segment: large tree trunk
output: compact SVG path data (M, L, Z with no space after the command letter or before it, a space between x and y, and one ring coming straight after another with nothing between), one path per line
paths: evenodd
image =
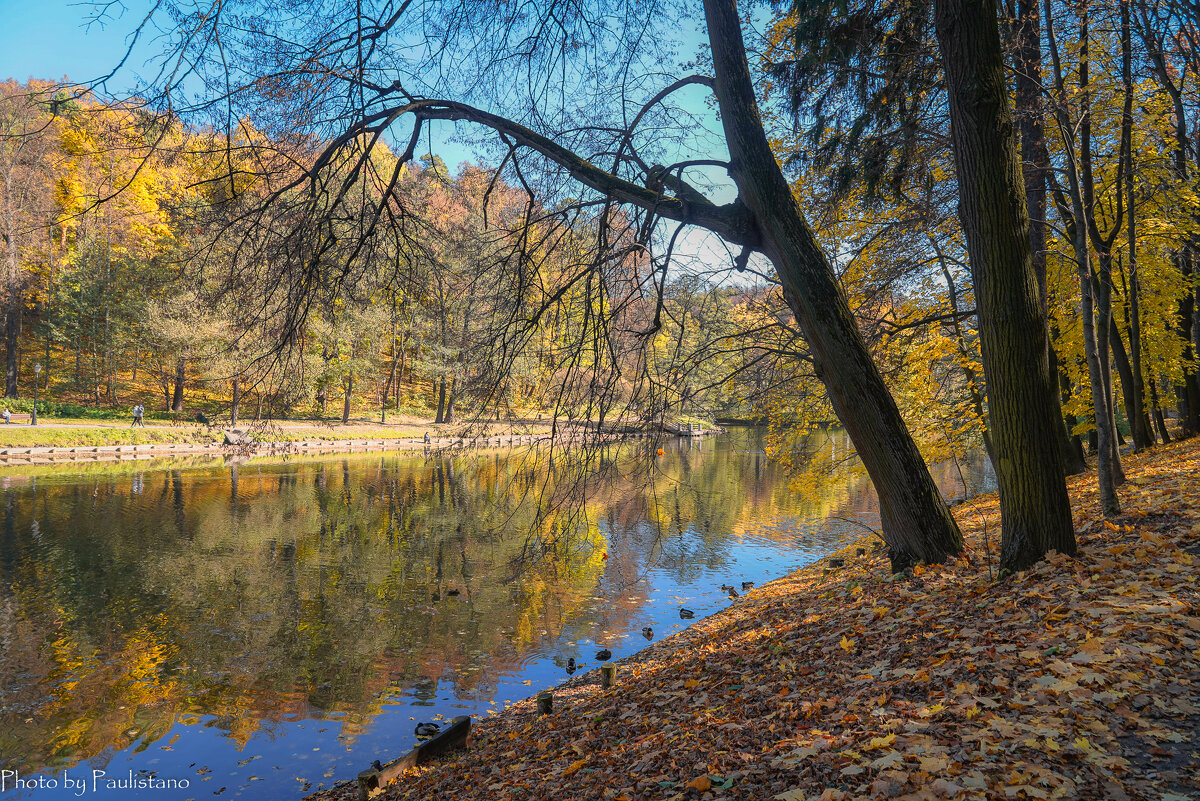
M344 383L344 400L341 421L343 425L348 424L350 415L352 393L354 376L353 372L348 373Z
M183 401L184 395L184 386L186 378L186 359L183 355L179 355L176 362L173 391L171 402L171 412L181 413L184 409Z
M966 235L975 293L999 489L1002 529L1001 568L1014 571L1030 566L1050 550L1074 554L1076 545L1058 441L1061 415L1049 366L1048 334L1032 260L1027 213L1003 61L995 0L935 0L935 21L949 92L953 148L960 196L960 218Z
M765 135L752 85L735 0L704 0L715 75L715 90L731 158L731 172L742 200L756 219L763 252L771 259L836 413L850 436L878 493L884 539L889 544L893 570L921 561L938 562L963 550L962 536L927 469L870 354L830 264L806 222Z
M1015 72L1016 113L1019 124L1023 182L1029 218L1029 235L1032 263L1037 282L1042 318L1048 317L1047 259L1046 242L1047 178L1050 160L1045 138L1042 98L1042 64L1038 0L1019 0L1015 31L1018 63ZM1055 437L1066 476L1083 473L1087 469L1081 450L1073 442L1060 406L1055 422ZM1052 381L1056 376L1056 361L1047 335L1048 356ZM1058 394L1052 393L1057 403Z

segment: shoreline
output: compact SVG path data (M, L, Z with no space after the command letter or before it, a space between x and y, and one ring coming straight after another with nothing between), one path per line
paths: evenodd
M410 436L392 437L360 437L301 439L256 441L240 429L219 429L204 433L230 432L238 442L233 442L226 436L223 441L188 441L85 445L0 446L0 467L11 464L40 464L136 460L199 455L256 457L278 455L391 451L426 451L439 453L498 448L531 447L548 444L570 445L583 441L615 440L654 437L691 437L722 433L724 429L714 427L701 434L681 434L669 431L623 432L618 433L570 432L551 435L548 430L522 433L463 435L437 435L426 442L423 437ZM516 424L508 424L510 431Z
M993 573L998 549L998 501L995 493L976 497L953 510L968 539L965 558L891 577L884 554L857 542L824 559L747 593L731 606L617 663L622 675L615 688L599 690L597 669L554 687L554 714L539 717L532 697L476 722L469 747L399 777L376 798L541 799L778 799L782 801L832 801L854 798L1135 798L1192 797L1200 788L1200 590L1200 484L1200 440L1191 439L1126 458L1129 481L1119 489L1125 514L1110 521L1099 518L1094 472L1067 479L1080 549L1075 558L1055 554L1024 573L1001 580ZM305 797L309 801L349 801L359 796L353 781Z

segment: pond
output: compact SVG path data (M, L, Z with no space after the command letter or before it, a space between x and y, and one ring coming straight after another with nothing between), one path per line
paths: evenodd
M756 431L702 439L632 442L583 457L512 450L440 455L417 452L247 461L150 462L0 468L3 508L0 524L0 798L299 798L412 748L416 722L483 714L568 679L568 659L587 671L602 647L619 659L647 645L687 625L678 610L689 607L697 620L731 603L719 585L775 579L879 525L873 494L841 432L816 432L811 439L816 469L799 491L763 453ZM994 480L985 457L934 471L948 498L993 488Z

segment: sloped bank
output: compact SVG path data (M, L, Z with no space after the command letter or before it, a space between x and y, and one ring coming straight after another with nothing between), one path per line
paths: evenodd
M1128 482L1120 491L1125 516L1108 522L1098 518L1094 478L1085 475L1069 482L1081 547L1077 560L1056 555L1028 572L1001 582L994 574L999 523L996 497L983 496L954 509L971 547L967 559L893 578L881 551L851 547L836 555L846 566L830 570L828 560L755 590L728 609L638 654L613 689L600 690L590 675L557 690L553 715L537 716L532 698L478 724L470 747L438 763L413 770L386 787L381 799L730 799L963 798L1182 799L1200 792L1196 739L1200 716L1200 593L1197 589L1200 525L1200 442L1191 440L1127 459ZM348 783L308 798L325 800L357 798L357 786Z

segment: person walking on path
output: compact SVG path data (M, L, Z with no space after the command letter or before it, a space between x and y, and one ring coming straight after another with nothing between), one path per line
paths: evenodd
M144 427L143 417L144 413L144 407L139 403L133 407L132 411L133 413L133 421L130 427L138 427L136 426Z

